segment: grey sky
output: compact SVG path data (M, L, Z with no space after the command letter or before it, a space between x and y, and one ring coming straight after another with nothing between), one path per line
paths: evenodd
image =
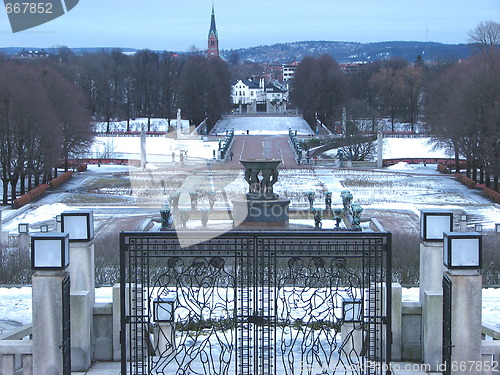
M480 22L486 20L500 21L500 0L361 0L353 1L327 0L254 0L250 1L214 0L220 49L231 49L286 42L313 40L326 40L364 42L393 41L397 40L432 41L455 44L466 43L468 32ZM194 46L200 49L206 49L212 2L211 0L80 0L79 4L67 14L40 26L14 34L11 30L5 10L0 10L0 47L12 46L27 47L50 47L61 45L72 47L117 47L148 48L158 50L184 51Z

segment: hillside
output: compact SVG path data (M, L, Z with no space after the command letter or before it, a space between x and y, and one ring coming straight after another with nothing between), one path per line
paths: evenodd
M376 61L393 57L401 57L413 62L419 54L426 61L452 61L469 57L470 51L470 46L465 44L454 45L431 42L405 42L401 41L370 43L339 42L333 41L304 41L299 42L274 44L270 46L261 46L231 50L223 50L220 54L229 61L236 55L240 61L244 60L256 62L279 63L288 63L294 61L300 61L304 56L313 55L329 54L340 63Z
M401 41L370 43L363 43L328 41L304 41L300 42L283 43L230 50L221 50L222 57L229 61L233 61L235 56L240 61L246 61L283 64L301 60L304 56L311 55L315 56L328 53L340 63L376 61L393 57L401 57L409 61L414 61L419 54L426 61L441 61L446 62L467 58L470 54L470 45L462 44L456 45L431 42L409 42ZM35 48L6 47L0 49L0 53L11 55L30 50L42 50L50 54L57 54L57 48ZM70 48L77 55L105 50L109 51L113 48ZM133 53L139 50L129 48L118 48L125 53ZM179 56L187 52L176 51Z

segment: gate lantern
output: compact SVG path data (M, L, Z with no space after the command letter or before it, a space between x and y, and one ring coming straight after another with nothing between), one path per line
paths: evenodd
M66 211L61 214L61 231L69 233L69 242L84 242L92 240L94 236L93 212L88 210L79 210L75 211Z
M69 237L67 233L38 233L31 236L31 264L33 270L64 270L69 264Z
M158 323L163 322L174 322L174 309L175 305L176 297L175 295L168 295L166 296L159 296L153 300L153 320Z
M362 322L362 301L359 299L354 299L348 298L343 300L342 309L342 313L343 321L347 323Z
M18 233L29 233L29 224L27 223L22 223L18 224Z
M475 232L445 232L444 234L443 255L444 265L449 269L481 269L482 234Z
M425 241L443 241L443 232L453 232L453 211L448 211L432 209L422 209L421 212L420 222L421 230L421 238Z

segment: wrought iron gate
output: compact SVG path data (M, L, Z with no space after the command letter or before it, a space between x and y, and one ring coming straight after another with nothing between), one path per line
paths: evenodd
M62 284L62 346L61 346L63 362L63 375L71 375L71 344L70 303L70 276L68 275L63 279Z
M130 232L121 234L122 352L122 373L137 374L233 374L241 375L282 374L385 374L391 357L390 287L391 283L391 237L389 233L375 233L316 231L232 231L202 242L207 233L191 232L192 244L181 248L175 231L167 232Z
M445 370L443 372L444 375L451 375L451 359L453 344L452 346L451 335L452 311L451 307L452 301L452 284L450 278L444 274L442 282L443 290L443 349L442 358Z

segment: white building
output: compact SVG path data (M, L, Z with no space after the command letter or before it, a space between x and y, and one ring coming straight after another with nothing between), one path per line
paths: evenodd
M297 68L298 64L294 63L289 65L284 65L282 66L283 72L283 81L285 81L285 82L290 80L293 79L295 72Z
M247 80L237 80L232 83L232 102L234 107L234 111L238 113L282 113L286 111L286 103L288 99L288 93L279 82L271 82L266 85L263 78L259 82L246 79Z
M265 100L265 94L263 86L259 83L255 82L251 80L246 79L244 80L240 80L233 82L232 87L232 100L233 104L250 104L254 102Z
M270 101L279 102L283 101L285 99L286 91L278 87L274 84L272 83L268 83L265 87L265 89L266 99Z

